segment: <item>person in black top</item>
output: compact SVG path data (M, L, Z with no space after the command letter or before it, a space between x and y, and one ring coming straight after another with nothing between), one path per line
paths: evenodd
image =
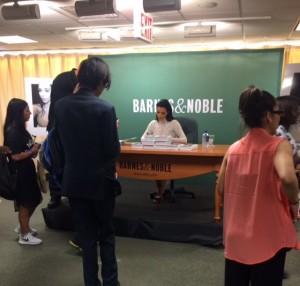
M73 214L75 227L79 235L83 261L84 280L85 286L98 286L102 285L98 277L98 264L97 245L100 245L101 270L103 286L119 286L117 264L115 250L115 241L113 225L113 215L115 203L115 196L113 188L116 179L115 161L120 153L120 146L118 136L115 110L113 106L99 97L105 88L110 88L110 74L108 65L101 59L97 57L91 57L81 62L77 75L79 85L78 90L75 94L63 98L55 105L55 127L62 145L65 162L62 183L63 194L68 197Z
M47 131L50 131L54 126L54 106L58 100L64 97L72 94L75 87L77 83L76 69L72 69L71 71L63 72L56 76L56 77L53 81L51 88L50 101L51 101L49 111ZM50 200L48 204L48 208L55 208L59 206L61 202L61 191L57 185L51 174L49 174L49 182Z
M26 129L26 123L29 119L31 115L28 105L24 100L14 98L9 102L4 126L4 145L10 148L13 160L17 171L17 189L15 201L16 210L20 212L18 217L20 225L19 243L33 245L39 244L43 241L36 237L36 231L29 226L30 219L35 209L41 201L42 199L41 193L39 189L34 163L32 159L37 156L40 145L35 143L33 139Z
M0 146L0 153L3 154L10 154L11 152L11 150L6 146Z

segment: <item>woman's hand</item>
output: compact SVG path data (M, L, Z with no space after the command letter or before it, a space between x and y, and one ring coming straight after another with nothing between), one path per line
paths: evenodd
M0 153L7 154L11 154L11 150L7 147L5 146L1 146L0 149Z
M290 204L290 210L293 221L296 222L299 218L298 219L299 211L299 201L293 204Z
M32 156L34 159L37 155L41 146L40 144L36 143L32 146L31 150Z

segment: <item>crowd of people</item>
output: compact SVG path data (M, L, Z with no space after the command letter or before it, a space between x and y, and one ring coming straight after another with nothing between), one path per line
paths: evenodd
M298 247L296 230L294 224L299 214L299 189L296 169L300 159L299 144L288 130L298 122L300 102L296 96L273 97L270 93L252 85L241 93L239 100L239 112L248 129L246 135L230 146L225 156L218 176L217 189L224 201L225 286L243 286L282 285L286 253L290 250ZM82 250L84 285L89 286L120 286L115 249L115 240L112 220L115 206L114 182L117 178L115 163L120 153L120 147L118 135L118 121L114 106L100 98L105 89L110 89L111 77L108 64L99 57L91 57L82 61L78 69L62 73L55 78L52 84L49 119L37 118L39 126L48 126L48 132L54 128L62 146L62 153L64 164L62 186L58 185L53 175L49 174L50 201L47 207L52 208L59 206L62 195L68 197L72 212L76 231L76 243ZM0 151L10 154L18 171L15 209L18 213L19 224L15 230L18 234L18 242L23 245L37 245L42 243L37 231L30 224L30 219L42 199L33 160L38 154L40 147L26 129L26 123L31 115L28 104L23 100L14 98L8 103L4 131L4 146ZM164 99L157 103L155 120L150 122L142 137L149 135L170 136L173 143L187 143L187 139L178 121L173 118L172 109L168 100ZM156 203L163 202L166 181L156 181L158 192L151 193L151 199ZM99 278L98 251L98 243L100 248L102 283Z

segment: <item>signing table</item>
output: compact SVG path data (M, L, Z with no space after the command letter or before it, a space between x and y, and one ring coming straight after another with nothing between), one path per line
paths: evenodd
M167 149L144 148L139 145L131 144L133 145L125 145L121 146L121 154L117 164L118 176L144 180L167 180L180 179L207 174L213 172L218 173L224 156L229 146L227 145L215 145L212 147L202 147L202 145L194 146L192 150L180 149ZM215 220L221 220L221 198L215 189L215 205L214 216Z

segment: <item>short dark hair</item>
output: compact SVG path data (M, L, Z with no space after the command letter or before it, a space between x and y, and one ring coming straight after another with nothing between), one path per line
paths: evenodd
M83 60L80 64L78 71L77 76L78 81L81 87L85 87L94 90L102 83L105 88L109 89L111 84L111 77L108 64L98 57L90 57L87 59Z
M276 103L275 99L272 94L264 90L261 90L254 86L250 86L241 93L239 101L239 111L247 126L251 128L262 127L262 120L267 112L272 112L274 107Z
M166 109L167 110L167 114L166 119L168 121L172 121L174 119L172 113L172 109L171 105L167 99L161 99L158 103L157 101L156 107L162 107ZM156 115L156 120L158 120L157 116Z
M7 108L7 111L4 126L4 136L10 127L14 127L20 130L25 130L24 109L28 106L27 102L21 99L15 98L14 98L9 101Z
M287 130L289 129L290 125L297 123L298 113L299 98L292 96L281 96L276 98L276 100L280 110L282 111L279 124L284 126Z

